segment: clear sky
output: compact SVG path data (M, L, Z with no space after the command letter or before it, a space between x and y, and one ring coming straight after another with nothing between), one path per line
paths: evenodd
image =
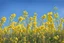
M39 17L48 12L53 10L54 5L55 6L58 8L58 12L60 16L60 17L64 17L64 0L0 0L0 18L4 16L8 17L7 18L8 21L9 19L9 17L12 13L16 13L18 18L21 14L22 16L22 11L25 10L29 12L29 16L33 16L33 13L36 12L37 12L38 16Z

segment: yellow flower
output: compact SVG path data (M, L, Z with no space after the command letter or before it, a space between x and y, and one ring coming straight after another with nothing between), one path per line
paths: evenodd
M21 34L23 31L24 30L20 30Z
M59 28L62 28L62 24L63 23L59 24Z
M5 27L3 31L6 32L7 32L7 27Z
M20 21L24 20L25 18L24 19L21 15L18 19Z
M9 28L13 27L18 23L16 22L12 22L9 27Z
M14 41L14 43L17 43L17 41Z
M29 25L28 23L27 28L31 27L30 23Z
M58 34L57 37L58 38L59 38Z
M64 39L63 41L60 43L64 43Z
M1 19L3 23L4 22L6 21L6 17L2 17Z
M27 15L28 13L25 9L23 12L24 15Z
M37 28L34 32L39 32L41 30Z
M28 17L28 13L25 9L23 12L23 15L26 19Z
M59 39L55 36L54 35L54 39L58 40Z
M53 17L52 16L48 16L48 20L49 22L53 22Z
M54 28L55 27L53 22L51 25L50 23L51 28Z
M48 22L45 22L45 25L48 25Z
M54 12L48 12L48 14L50 17L53 13Z
M19 38L15 37L15 40L18 41L18 39Z
M43 25L39 27L41 28L39 29L45 29L45 26Z
M4 42L6 39L7 38L4 38Z
M42 19L45 19L46 18L46 14L45 13L42 17Z
M38 22L33 22L33 25L36 25L37 23Z
M50 25L50 22L46 22L45 24L48 25Z
M21 27L21 24L19 24L15 27L18 29L22 28Z
M57 13L53 15L55 16L53 17L58 18L58 13Z
M36 34L36 29L35 30L34 28L33 33Z
M16 14L14 13L12 14L11 15L12 18L16 17Z
M60 39L59 38L58 34L57 36L54 36L55 41L56 40Z
M14 21L10 24L16 25L17 23L18 22L14 22Z
M37 16L34 16L33 19L34 22L36 22L37 18Z
M10 42L11 41L14 39L10 38Z
M64 22L64 19L62 18L60 19L61 23Z
M26 33L26 28L25 29L24 27L23 32Z

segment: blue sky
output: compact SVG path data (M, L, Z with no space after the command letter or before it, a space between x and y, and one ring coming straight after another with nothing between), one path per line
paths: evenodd
M4 16L8 17L7 18L7 22L9 20L9 16L13 13L17 13L16 14L18 18L21 14L22 15L23 10L24 10L28 11L29 15L29 16L33 16L33 13L36 12L37 12L38 16L39 17L48 12L53 10L54 5L55 6L59 9L58 10L60 17L64 17L64 0L0 0L0 18Z
M63 16L64 18L63 13L64 15L64 4L63 6L64 2L63 0L0 0L0 18L3 16L9 17L11 15L9 14L16 13L18 17L19 16L22 15L22 11L25 10L27 10L29 13L29 17L31 15L32 16L34 12L38 12L36 13L40 16L44 14L44 13L48 13L47 12L52 10L54 6L58 7L58 10L61 17Z

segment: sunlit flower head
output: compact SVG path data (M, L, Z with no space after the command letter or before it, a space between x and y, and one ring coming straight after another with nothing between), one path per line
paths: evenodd
M12 18L16 17L16 14L14 13L12 14L11 15Z
M47 18L49 22L53 22L53 17L48 15L48 18Z
M41 28L39 29L45 29L45 26L43 25L39 27Z
M6 17L2 17L1 19L3 23L4 22L6 21Z
M42 19L45 19L46 18L46 14L45 13L42 17Z
M37 23L38 22L33 22L33 25L36 25Z
M51 22L51 28L54 28L55 27L53 22L52 24Z
M58 18L58 13L57 13L53 15L55 16L53 17Z
M48 22L46 22L47 25L51 25L50 24L49 20Z
M48 12L48 14L50 17L53 13L54 12Z
M56 40L60 39L59 38L58 34L57 36L54 36L55 41Z
M62 22L64 22L64 19L62 18L59 20Z
M33 16L33 21L36 22L37 18L37 16Z
M24 9L23 14L27 15L29 13L25 10Z
M24 19L21 15L18 19L20 21L24 20L25 18Z

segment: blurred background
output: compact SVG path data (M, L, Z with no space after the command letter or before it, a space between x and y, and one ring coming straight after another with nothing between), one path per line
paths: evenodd
M42 15L47 13L48 12L53 11L54 6L56 6L58 8L57 12L59 13L60 17L64 17L64 0L0 0L0 18L4 16L7 17L7 23L9 19L9 18L12 13L15 13L17 16L15 20L17 20L18 17L22 15L23 11L26 10L28 12L29 16L33 16L35 11L38 15L38 18L42 16Z

